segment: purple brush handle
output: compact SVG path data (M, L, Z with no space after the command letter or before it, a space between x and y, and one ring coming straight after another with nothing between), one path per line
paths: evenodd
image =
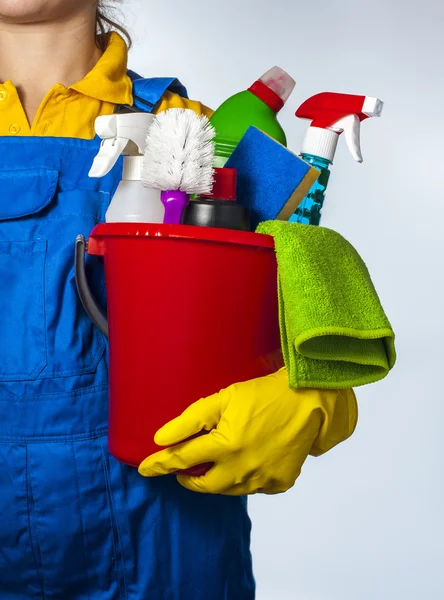
M185 208L189 202L189 196L186 192L170 190L172 191L161 191L161 200L165 207L164 224L169 224L173 225L181 223L182 215Z

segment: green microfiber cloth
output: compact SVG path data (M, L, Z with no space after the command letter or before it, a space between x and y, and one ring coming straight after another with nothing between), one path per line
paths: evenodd
M366 266L356 250L337 232L321 227L278 221L269 221L259 224L256 232L274 236L278 268L279 312L282 348L291 388L349 388L372 383L384 378L395 364L396 356L394 341L394 333L382 307Z

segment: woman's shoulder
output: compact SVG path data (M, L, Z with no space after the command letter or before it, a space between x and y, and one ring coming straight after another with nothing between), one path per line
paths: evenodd
M170 108L181 108L190 109L194 111L198 114L203 114L210 118L214 112L212 110L201 103L197 101L191 100L181 97L181 96L170 91L166 91L163 96L161 102L156 111L157 113L162 112Z

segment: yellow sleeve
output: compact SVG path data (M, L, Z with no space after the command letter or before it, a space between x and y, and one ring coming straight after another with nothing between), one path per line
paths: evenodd
M159 106L158 106L155 113L159 113L171 108L179 108L190 109L194 111L199 115L203 114L210 118L214 112L211 109L199 102L183 98L176 94L169 91L166 91Z

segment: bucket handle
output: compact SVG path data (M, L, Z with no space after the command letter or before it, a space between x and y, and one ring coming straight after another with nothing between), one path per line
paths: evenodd
M78 235L76 239L75 250L75 274L77 290L82 304L86 312L92 321L105 337L109 337L108 328L108 321L106 316L98 304L92 293L87 279L85 267L85 253L87 252L88 244L83 235Z

